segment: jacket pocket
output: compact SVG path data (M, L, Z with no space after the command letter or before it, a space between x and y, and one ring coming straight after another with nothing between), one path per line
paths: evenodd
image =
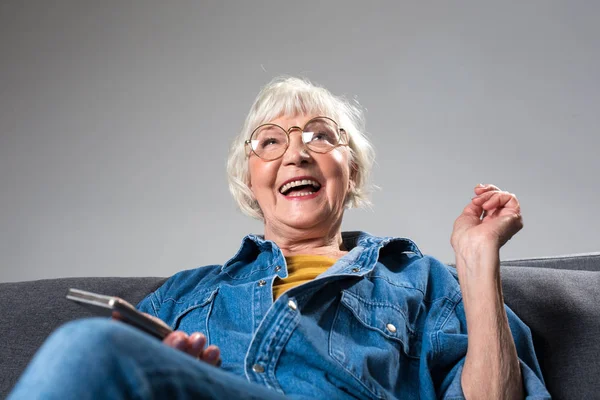
M167 322L173 330L180 330L190 334L194 332L201 332L207 337L207 343L210 343L210 333L208 327L208 322L214 301L218 288L199 294L194 294L194 300L189 301L185 300L176 301L172 311L171 317Z
M420 335L411 330L408 323L408 318L401 309L393 304L363 298L348 291L343 291L331 328L329 340L329 354L334 360L375 397L386 398L386 393L393 394L401 391L418 390L418 380L419 356L421 344Z

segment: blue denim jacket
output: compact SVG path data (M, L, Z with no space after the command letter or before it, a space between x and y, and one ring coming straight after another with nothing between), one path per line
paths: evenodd
M209 343L220 347L224 369L292 397L323 398L464 398L459 381L467 349L466 319L455 270L428 256L423 256L413 241L401 238L380 238L361 232L343 233L344 243L349 252L315 280L289 290L273 301L272 283L276 277L287 278L285 257L275 243L254 235L245 237L237 254L222 266L216 265L179 272L141 302L138 308L163 320L173 328L189 333L200 331L206 335ZM507 307L508 318L520 360L525 389L529 398L549 398L534 351L530 329Z

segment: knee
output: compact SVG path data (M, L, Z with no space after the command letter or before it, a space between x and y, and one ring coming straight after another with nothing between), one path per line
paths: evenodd
M89 393L106 393L106 390L120 390L119 387L127 388L128 382L124 377L128 376L128 361L134 353L134 343L142 341L135 330L120 322L102 318L90 318L70 322L57 329L46 341L34 357L15 389L18 393L14 398L31 398L30 393L39 393L56 394L54 398L101 398Z
M123 343L126 343L132 334L129 332L130 328L119 322L104 318L88 318L73 321L66 324L57 329L49 338L46 344L50 347L59 347L64 351L75 352L81 356L86 353L91 353L96 354L100 351L106 355L114 351L121 352L128 347Z

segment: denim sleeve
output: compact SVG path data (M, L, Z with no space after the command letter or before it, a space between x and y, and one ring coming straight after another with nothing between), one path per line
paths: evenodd
M427 373L435 387L436 397L446 399L465 399L460 382L467 349L466 322L462 300L455 308L454 317L450 317L443 328L432 335L428 365L429 369ZM545 386L540 367L536 357L530 330L512 311L509 307L505 306L510 327L515 343L520 364L525 395L527 399L550 399L551 397Z

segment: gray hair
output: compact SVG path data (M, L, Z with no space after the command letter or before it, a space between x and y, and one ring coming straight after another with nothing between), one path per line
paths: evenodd
M353 182L346 199L346 207L363 207L371 204L368 198L368 180L374 160L374 149L364 133L365 121L363 113L357 101L354 105L342 97L333 95L330 91L307 80L293 77L279 77L268 83L258 94L248 114L242 129L231 145L227 165L229 188L238 206L242 212L256 219L263 219L263 214L249 187L250 180L245 142L257 126L282 116L309 115L323 115L334 119L347 133L349 139L350 159L351 167L354 171Z

